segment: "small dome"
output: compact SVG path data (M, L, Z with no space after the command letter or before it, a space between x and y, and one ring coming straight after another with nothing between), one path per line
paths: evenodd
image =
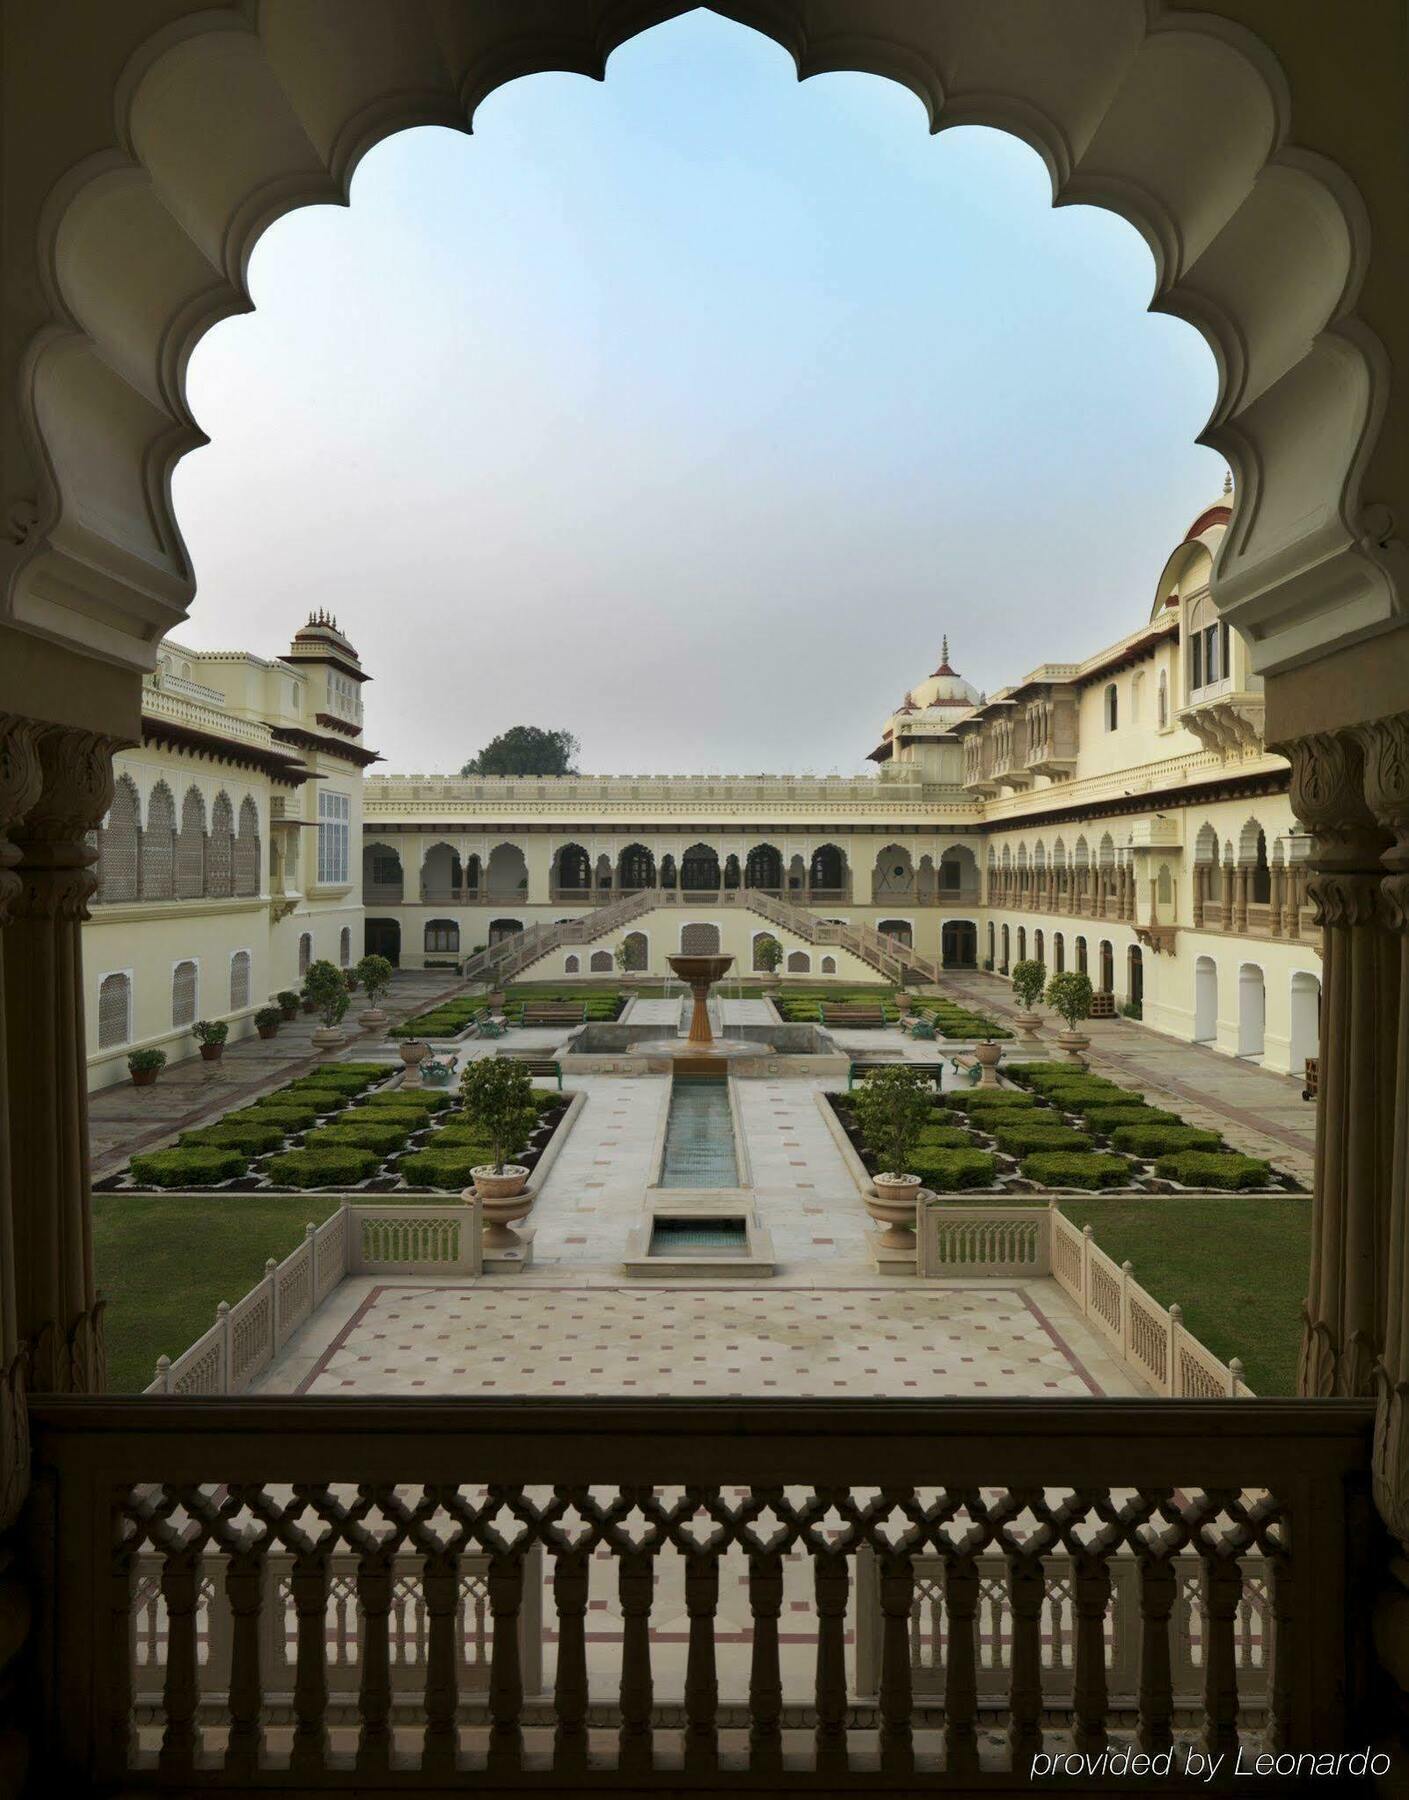
M979 692L951 667L949 656L949 648L947 634L943 639L940 663L934 672L911 691L910 699L921 709L947 711L957 714L968 711L979 703Z

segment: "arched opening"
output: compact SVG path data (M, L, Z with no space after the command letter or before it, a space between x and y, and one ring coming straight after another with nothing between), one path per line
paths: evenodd
M996 926L994 921L990 920L987 927L987 965L991 969L996 965Z
M1045 968L1046 961L1045 948L1045 935L1043 930L1039 928L1034 932L1033 943L1033 959Z
M493 847L485 866L486 895L489 900L521 899L526 895L528 887L528 872L524 854L517 845L505 842Z
M1065 972L1065 943L1063 934L1059 932L1053 934L1053 972L1059 974Z
M716 924L705 922L691 922L682 927L680 937L680 955L719 955L721 948L720 929Z
M1119 719L1119 701L1117 685L1113 682L1106 685L1103 698L1103 713L1106 732L1113 732L1118 729Z
M1010 926L1005 923L1002 928L1002 954L999 972L1006 976L1010 971Z
M818 902L846 900L850 898L849 864L845 853L837 844L825 843L812 851L808 869L808 888L811 901Z
M140 862L141 898L153 900L173 899L175 890L176 816L173 794L163 779L157 782L148 799L147 822L142 835Z
M339 936L339 966L344 969L348 968L351 963L351 928L344 926L341 930Z
M521 933L524 928L523 922L517 919L500 917L490 921L487 936L487 945L491 947Z
M1083 936L1078 936L1075 941L1075 953L1076 969L1078 973L1089 976L1087 939Z
M785 874L786 887L789 894L798 895L804 891L806 879L806 865L801 854L796 853L790 858Z
M174 1028L189 1028L197 1019L198 993L198 964L193 960L188 959L176 963L172 975L171 1023Z
M1126 1001L1127 1009L1132 1016L1139 1018L1143 1016L1143 954L1139 945L1132 944L1127 949L1127 992Z
M205 828L206 816L204 798L196 787L190 786L183 797L180 830L176 844L176 897L182 899L201 898L205 891Z
M1016 942L1017 952L1017 960L1021 962L1027 960L1027 932L1025 927L1019 926L1017 930Z
M751 949L751 969L757 973L770 973L773 966L771 959L774 952L779 948L778 941L770 932L758 932L753 935Z
M938 867L938 890L942 899L954 899L977 900L979 893L979 872L977 860L972 849L967 846L952 846L943 852Z
M594 885L598 892L610 891L613 880L613 866L611 858L607 854L603 853L598 856L595 868L595 876Z
M428 850L423 859L421 871L421 900L432 903L444 903L456 900L463 889L463 871L460 853L449 844L437 843Z
M301 978L307 974L313 959L313 941L311 932L303 932L300 936L298 942L298 973Z
M730 853L726 858L723 868L722 885L725 890L736 890L741 886L742 876L740 861L736 854Z
M744 884L746 888L777 893L783 888L783 869L781 853L773 844L764 843L755 846L747 852L744 867Z
M230 1012L238 1012L249 1007L251 994L251 956L249 950L241 950L232 954L230 966L229 1007Z
M1194 973L1195 980L1193 1041L1198 1042L1212 1042L1216 1039L1218 1008L1218 976L1215 960L1207 955L1196 958Z
M213 897L230 897L233 893L234 867L234 812L229 796L222 790L217 796L212 808L206 867L206 892Z
M1243 964L1239 970L1238 1056L1253 1058L1262 1057L1265 1049L1265 985L1263 971L1259 965Z
M384 957L394 968L399 967L401 946L401 927L398 919L367 917L364 922L364 954Z
M120 1047L131 1040L132 985L131 978L126 972L116 972L104 976L100 981L98 991L98 1048L103 1049Z
M592 882L591 860L586 849L576 842L558 846L553 856L550 876L553 900L580 894L590 889Z
M655 860L651 850L639 843L632 843L623 849L618 859L617 880L617 891L624 895L654 888L656 880Z
M250 897L259 895L261 884L261 864L258 808L253 798L246 796L242 801L239 812L239 824L234 849L234 891L237 896Z
M1321 983L1315 975L1307 971L1297 971L1292 974L1290 989L1289 1065L1292 1074L1300 1074L1308 1058L1319 1056L1321 996Z
M371 905L400 904L404 896L403 868L399 852L390 846L378 843L369 843L363 847L362 858L363 902Z
M941 932L941 961L943 967L951 969L971 969L977 967L977 928L974 922L965 920L948 920L943 924Z
M682 890L696 892L714 892L719 890L721 883L721 872L717 853L713 848L699 842L686 850L681 858L680 883Z
M794 950L788 954L786 967L788 974L806 974L811 972L811 959L809 953L799 950Z
M876 928L879 934L910 948L913 943L913 928L908 920L888 918L880 921Z
M821 960L821 974L826 975L835 975L837 970L836 958L831 955L824 955Z
M893 843L883 848L876 857L873 872L873 895L877 898L899 895L912 895L915 890L915 869L909 848Z
M1112 944L1107 940L1102 940L1099 947L1100 978L1099 991L1106 994L1114 995L1114 956Z
M104 904L134 901L139 897L140 802L136 785L129 776L122 775L115 784L114 797L106 819L98 835L98 889L95 898Z
M660 867L660 886L663 890L674 891L678 885L676 861L672 854L667 853L662 856Z
M614 963L612 952L603 949L591 952L589 963L589 973L598 974L609 974L613 971Z
M626 934L623 940L625 973L640 973L647 971L649 959L649 946L646 934L640 931L633 931Z
M460 947L460 924L454 919L437 918L429 920L424 925L423 952L428 955L458 955Z
M565 957L564 966L564 973L568 975L577 975L580 971L580 956L573 952Z

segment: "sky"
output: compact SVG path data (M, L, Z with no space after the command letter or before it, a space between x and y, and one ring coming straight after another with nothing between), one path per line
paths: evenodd
M1164 559L1223 482L1223 460L1194 443L1217 394L1212 355L1189 326L1147 313L1154 263L1138 234L1111 213L1053 206L1046 169L1016 138L969 127L931 135L916 97L873 75L825 75L798 84L790 57L763 36L699 11L634 39L612 55L605 84L549 73L510 83L483 102L470 135L429 128L398 134L371 152L354 175L349 208L305 208L275 223L251 259L252 314L221 323L196 348L188 377L193 413L212 442L177 467L174 496L199 587L181 642L277 656L313 607L333 610L370 671L365 738L392 772L449 772L514 723L573 730L588 773L856 773L904 691L935 668L946 632L954 667L987 692L1044 662L1085 656L1145 621Z

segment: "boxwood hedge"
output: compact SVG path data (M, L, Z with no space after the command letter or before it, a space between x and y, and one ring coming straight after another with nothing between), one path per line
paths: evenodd
M374 1151L341 1144L316 1149L303 1148L270 1158L263 1171L274 1184L301 1188L327 1187L358 1184L375 1172L382 1158Z
M1047 1187L1093 1189L1129 1186L1133 1176L1132 1165L1121 1156L1098 1153L1046 1151L1026 1155L1020 1166L1024 1176Z
M1109 1133L1119 1126L1130 1125L1149 1127L1160 1125L1181 1126L1183 1122L1179 1115L1153 1108L1123 1102L1117 1105L1087 1105L1080 1109L1087 1126L1094 1131Z
M412 1185L462 1190L472 1184L471 1169L488 1164L492 1153L488 1147L466 1145L447 1148L437 1147L403 1155L398 1162L399 1173Z
M908 1171L920 1177L924 1186L939 1193L993 1186L996 1175L996 1160L991 1153L973 1149L936 1149L931 1151L922 1149L909 1159Z
M266 1115L262 1123L223 1121L217 1124L182 1133L179 1141L182 1148L207 1147L230 1148L251 1157L281 1148L287 1134L286 1127Z
M1273 1171L1267 1162L1238 1153L1216 1153L1198 1150L1186 1150L1159 1157L1155 1165L1155 1173L1161 1178L1176 1181L1187 1187L1227 1190L1268 1187L1274 1184Z
M349 1114L342 1119L308 1134L304 1146L308 1150L347 1147L370 1150L384 1156L403 1147L410 1135L411 1128L395 1121L378 1120L363 1122L353 1120Z
M1058 1123L1024 1123L1000 1124L994 1128L994 1138L999 1149L1010 1156L1021 1157L1039 1151L1086 1151L1092 1148L1091 1136Z
M208 1146L166 1149L132 1157L129 1171L136 1182L162 1188L200 1187L213 1185L244 1175L248 1166L247 1159L235 1149Z
M1112 1145L1118 1150L1145 1158L1152 1158L1187 1150L1216 1150L1221 1144L1220 1133L1185 1125L1120 1125L1111 1134Z
M969 1112L984 1110L1031 1110L1039 1104L1034 1094L1019 1090L995 1088L989 1089L979 1088L973 1090L949 1093L945 1097L947 1103L957 1109Z
M442 1111L450 1107L453 1098L448 1091L423 1088L411 1088L399 1086L378 1090L365 1096L360 1104L368 1106L400 1108L405 1107L415 1107L429 1113Z
M920 1133L919 1144L921 1154L930 1149L963 1149L976 1147L971 1133L958 1126L928 1125Z
M291 1102L284 1104L271 1099L225 1115L222 1124L263 1124L278 1125L286 1132L305 1130L315 1123L317 1112L313 1106Z

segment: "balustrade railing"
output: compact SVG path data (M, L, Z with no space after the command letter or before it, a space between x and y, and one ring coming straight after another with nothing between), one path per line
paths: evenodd
M38 1690L45 1776L51 1787L104 1782L130 1796L163 1790L242 1791L272 1782L338 1793L532 1782L557 1791L747 1787L782 1778L858 1788L877 1778L1010 1792L1045 1744L1098 1751L1120 1729L1153 1753L1191 1729L1217 1754L1255 1730L1268 1748L1336 1750L1364 1730L1364 1618L1347 1603L1366 1577L1370 1403L1036 1401L442 1401L360 1396L355 1400L49 1399L34 1402L32 1530L44 1546ZM525 1631L540 1583L550 1612L540 1677Z

